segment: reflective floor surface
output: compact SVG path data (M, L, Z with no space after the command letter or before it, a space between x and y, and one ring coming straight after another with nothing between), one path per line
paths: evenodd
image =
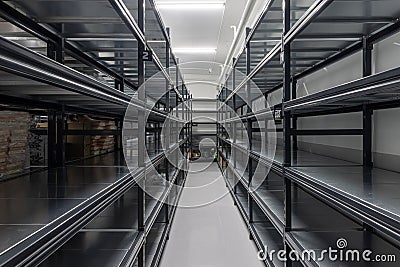
M257 249L254 243L249 238L249 234L245 224L235 206L216 163L206 168L208 163L191 163L191 169L196 172L189 173L186 184L181 197L180 204L185 206L194 205L198 206L202 203L207 203L214 198L220 196L220 198L210 204L192 208L186 207L178 207L168 242L161 261L160 267L205 267L235 267L252 266L250 267L265 266L257 258ZM201 188L197 190L192 188L197 186ZM204 194L205 190L212 193Z

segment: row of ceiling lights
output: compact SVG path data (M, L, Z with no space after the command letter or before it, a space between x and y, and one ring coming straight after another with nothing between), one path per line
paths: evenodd
M220 2L200 1L186 1L166 2L162 2L164 1L157 3L157 7L160 9L179 10L205 10L216 9L216 10L225 8L225 2Z

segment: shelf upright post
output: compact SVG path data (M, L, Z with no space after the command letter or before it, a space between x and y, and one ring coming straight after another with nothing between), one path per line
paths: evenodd
M363 166L370 169L373 165L372 144L372 119L373 111L368 105L364 104L363 107ZM373 44L369 41L367 37L363 37L363 77L366 77L372 75L372 56Z
M167 116L170 115L171 110L170 93L170 85L169 80L166 78L166 95L165 93L166 99L166 108ZM165 143L166 149L168 149L170 145L170 122L168 122L168 119L165 121L169 123L164 123L165 131ZM169 75L170 59L170 49L168 41L166 44L166 71ZM167 34L169 37L170 30L169 28L166 28Z
M229 74L226 74L225 82L226 98L227 100L225 108L225 119L228 119L229 109L229 102L230 100L228 98L230 94L228 85L229 79ZM226 132L227 138L231 138L231 136L229 130L230 124L228 121L226 128ZM226 147L226 151L227 159L230 160L231 160L231 157L228 157L229 149L229 145L227 142ZM231 149L232 151L232 147L231 145ZM228 166L228 161L227 164Z
M219 109L220 105L220 92L218 92L216 99L216 127L217 141L216 139L217 147L217 152L219 148L219 129L220 117L220 113ZM218 90L220 89L220 85L218 85Z
M119 123L120 135L119 142L119 146L122 151L123 151L123 137L122 133L123 127L124 118L122 117L121 116Z
M48 166L49 168L53 168L57 166L57 159L56 161L57 153L56 145L57 143L57 128L56 130L57 124L57 116L56 111L52 110L49 110L48 113Z
M183 105L184 111L184 137L186 140L184 144L184 148L185 154L184 153L185 159L187 159L188 147L188 122L187 124L188 116L188 110L186 105L188 104L187 101L187 92L184 84L183 79L181 80L182 86L182 90L184 98L183 102L184 100L185 105ZM187 160L185 160L185 169L186 171L188 167L187 163Z
M51 59L55 60L56 57L55 56L56 44L50 41L48 41L47 44L47 57Z
M181 99L180 100L182 104L181 107L181 115L177 116L181 119L184 120L184 93L183 86L184 85L180 84L180 80L179 63L180 62L179 58L176 58L176 65L175 69L176 73L176 87L178 91L181 95ZM179 105L179 101L177 99L177 106ZM180 137L180 132L179 135ZM178 112L179 114L179 111Z
M246 47L246 74L247 76L250 75L251 69L251 46L250 42L247 42ZM252 112L251 101L251 83L249 80L246 85L246 89L247 105L247 114L251 113ZM248 37L251 31L251 29L250 28L246 28L246 38Z
M224 110L224 118L227 119L228 119L228 112L229 102L228 98L229 94L228 85L228 74L226 74L225 85L224 83L226 98L227 101ZM230 160L230 158L228 158L229 145L227 142L225 145L225 151L227 160L226 164L228 164L228 160ZM228 138L230 138L228 127L227 125L230 123L228 123L225 128L226 136ZM231 148L232 150L232 147Z
M224 91L223 84L221 84L219 98L219 117L219 121L221 122L219 126L219 136L220 138L219 143L219 147L221 151L222 153L223 151L223 149L224 143L222 139L223 135L223 123L222 125L223 117L223 107L224 95Z
M222 121L226 119L224 115L225 113L225 104L224 104L226 92L225 94L225 84L222 84L221 95L221 110L220 108L221 114L221 119ZM224 134L225 129L225 125L223 124L221 124L220 133L221 133L221 137L224 138L225 132ZM223 141L221 144L221 152L224 153L225 147L226 146L226 142Z
M48 110L48 166L49 168L53 168L57 167L57 112L54 110ZM55 60L55 55L56 45L54 42L48 41L47 44L47 57L51 58L51 59Z
M57 37L57 42L55 43L54 50L54 57L51 58L62 64L64 64L65 54L65 38L59 37L58 39ZM58 26L57 24L57 28L61 34L61 36L64 32L64 24L59 24Z
M55 120L54 125L53 123L49 124L49 130L51 126L56 128L50 130L50 134L55 134L55 140L53 137L49 138L49 141L53 142L52 144L49 142L49 149L53 150L49 152L49 156L52 155L54 156L54 150L55 152L55 157L52 159L49 158L49 166L54 167L65 167L66 136L65 135L67 123L66 118L64 107L62 107L55 116L52 116L51 120ZM52 59L64 65L65 51L65 38L60 37L54 42L48 42L47 47L47 56ZM64 24L59 24L57 28L62 34L64 31Z
M145 129L146 125L145 118L145 113L144 109L139 109L138 114L138 164L139 168L143 168L144 178L139 181L141 184L138 188L138 230L141 232L145 232L145 187L146 174L145 157L145 134L146 136ZM138 89L139 87L138 96L138 100L145 102L145 91L143 88L139 88L145 83L145 67L144 54L146 46L146 43L138 39ZM144 35L145 33L145 0L138 0L138 26ZM143 244L138 255L138 267L145 267L145 244Z
M176 79L176 86L175 84L176 91L175 96L176 94L175 105L175 114L176 118L180 119L179 102L179 93L178 95L179 90L178 81L178 76ZM174 122L175 127L174 128L174 135L173 135L178 145L180 141L180 122L176 121L177 122ZM179 165L179 153L176 153L175 156L175 163L178 168ZM181 146L180 144L179 147L178 152ZM176 72L177 74L177 69Z
M236 58L233 58L232 75L232 90L235 90L236 86L236 74L235 72L236 68L235 66L236 62ZM233 146L232 149L232 154L233 168L236 169L237 167L237 150L235 146ZM237 144L237 122L233 120L233 144ZM232 117L235 118L236 112L236 103L237 97L235 93L232 97L232 105L233 113L234 113ZM237 194L237 183L235 183L234 186L233 191L234 189L234 194Z
M114 81L114 85L116 90L121 91L123 92L124 90L124 80L122 79L117 79L117 77Z
M284 210L284 215L285 233L291 231L292 223L292 204L291 187L291 183L290 179L286 176L285 172L285 168L291 166L291 115L289 111L283 111L283 127L284 149L284 162L283 166L284 184ZM283 104L291 99L291 89L292 91L291 82L291 46L290 42L285 44L284 41L284 37L289 31L291 27L291 19L290 0L282 0L283 14L283 36L282 40L283 48L283 55L282 59L283 63L283 72L284 76L283 85ZM284 245L286 250L288 254L290 251L290 247L285 240ZM287 261L285 266L292 266L292 261Z
M187 134L189 142L188 143L188 148L189 158L191 161L192 157L192 146L191 131L191 127L192 123L191 118L191 114L190 105L191 107L190 100L190 95L188 91L187 93L187 102L188 106L187 123Z
M292 137L293 149L293 156L297 158L298 144L298 138L297 134L293 133ZM298 81L294 76L292 79L292 99L296 99L297 97L297 87ZM292 118L292 128L295 132L297 130L298 126L298 117L295 115L293 115ZM298 188L297 184L293 184L293 194L291 197L293 202L293 197L295 201L298 197Z
M189 96L189 92L186 86L185 87L186 93L187 109L187 115L186 120L188 123L190 119L190 115L191 109L190 111ZM189 139L189 124L187 124L187 136Z
M186 149L187 155L186 155L189 160L191 159L190 144L190 111L189 106L190 108L189 99L189 93L185 85L185 101L187 105L187 107L185 104L185 111L186 109L185 116L186 116L185 121L185 130L186 134L185 136L187 139L186 145Z
M183 175L185 175L185 170L187 170L187 163L186 159L187 153L187 148L186 129L186 112L187 114L186 106L186 102L185 89L184 84L181 79L180 74L179 75L179 82L181 83L182 95L182 118L183 122L182 129L182 136L185 141L183 144L182 151L183 158L185 159L184 162ZM179 67L177 67L177 70L179 70Z
M168 123L164 123L164 126L166 130L166 135L165 142L166 152L167 154L170 146L171 132L171 125L172 121L170 121L167 117L166 122ZM167 112L167 116L169 116L171 111L170 94L170 83L168 78L165 78L166 82L165 86L166 92L166 100ZM170 72L170 45L168 40L166 43L166 51L165 49L166 55L166 71L169 76ZM168 185L170 179L169 174L169 162L168 155L165 155L165 159L164 159L166 170L166 178L165 176ZM169 210L168 205L164 205L165 209L165 220L168 225L169 222ZM170 35L170 28L166 28L167 35L168 39Z
M373 109L364 103L362 112L363 114L363 156L364 178L364 182L370 185L371 181L371 177L370 170L373 166L372 141L372 123ZM372 59L373 43L370 42L368 37L363 37L363 77L366 77L372 75ZM367 224L363 223L364 232L369 235L365 238L369 242L371 242L369 233L373 232L373 228Z
M231 161L232 159L232 152L231 152L233 148L232 144L226 143L226 149L227 165L228 167L228 161ZM231 122L227 122L226 125L226 138L228 138L231 140L232 140L231 127ZM230 99L226 102L225 115L225 119L229 119L229 115L230 113L229 111L230 103L229 103L231 99ZM230 95L228 87L228 83L226 83L226 95L228 96Z
M296 99L297 97L297 87L298 81L293 76L292 81L292 99ZM298 150L298 137L295 133L292 137L293 147L293 152L299 151ZM297 130L298 120L297 116L293 115L292 122L292 126L293 130Z
M284 79L283 82L283 103L290 101L291 97L291 45L291 43L283 44L283 59L282 57ZM288 167L291 166L291 119L289 111L284 111L283 115L284 145L284 166ZM284 29L284 36L290 29L290 0L283 0L283 5L284 9L283 13Z
M186 137L188 138L187 145L187 152L189 155L189 160L191 155L189 154L190 150L190 137L189 133L190 129L190 115L189 92L185 85L186 95L186 100L188 107L187 105L186 116Z
M248 160L247 164L248 172L248 195L249 223L253 223L253 200L251 196L251 189L253 174L253 161L250 156L252 149L252 135L253 131L252 127L253 123L251 118L247 118L246 125L247 123L248 147L248 156L247 154ZM246 76L250 75L251 69L251 42L246 42ZM248 116L252 111L252 106L251 87L251 83L249 80L246 85L247 110L246 113ZM246 40L250 34L251 30L250 28L246 28ZM250 239L252 239L252 235L250 233Z
M121 77L114 77L114 88L119 91L124 91L124 81L123 74L122 72ZM123 53L115 52L114 55L117 58L121 58L119 57L123 56ZM118 63L119 64L123 65L124 62L119 60ZM117 45L117 47L120 47L120 45Z
M219 94L217 95L216 104L216 112L217 110L216 117L216 144L218 156L218 158L217 162L219 163L219 149L220 145L219 144L220 142L219 137L220 139L219 130L220 116L219 118L220 113L219 109L220 103L219 105L220 99Z
M57 167L65 167L66 155L66 134L65 136L67 129L67 117L65 113L65 108L63 105L61 109L58 113L57 116Z
M222 113L223 111L222 109L223 105L222 100L223 102L223 87L221 83L220 88L219 99L218 106L219 110L218 111L219 119L218 117L219 123L218 128L219 144L218 142L219 147L218 147L221 152L222 152L223 148L223 139L222 141L223 134L222 129L223 131L223 127L222 123L223 117ZM223 156L221 155L220 155L221 157Z
M222 84L222 94L221 99L222 97L221 107L220 112L221 110L221 119L223 122L226 118L225 117L225 102L224 102L226 98L225 97L226 94L225 89L225 84ZM226 143L223 139L225 139L225 123L224 121L221 125L220 130L221 138L222 136L221 143L221 151L223 155L225 152Z
M159 128L160 130L159 124L157 121L154 125L155 129L155 148L156 154L158 153L159 149Z
M190 138L191 152L193 148L193 123L192 125L193 119L193 111L192 113L193 107L193 96L194 95L190 94L190 107L189 105L190 111Z
M222 126L223 116L222 114L223 110L222 111L223 103L223 86L221 83L220 88L219 99L218 106L219 110L218 111L219 117L218 119L220 123L218 128L219 138L220 136L219 145L219 149L220 147L222 152L222 148L223 144L221 137L222 139L222 134L223 124Z
M185 138L188 138L188 117L189 115L188 111L188 107L186 106L188 104L187 102L188 98L187 95L187 91L184 84L183 80L182 79L182 83L184 94L184 100L186 104L186 105L184 105L185 113L185 119L184 117L185 125ZM188 141L185 142L185 148L187 154L188 148Z
M184 105L183 86L181 92L181 94L182 100L181 98L182 103L181 108L181 115L179 115L179 99L177 95L176 101L177 117L182 119L183 121L184 119ZM176 62L175 70L176 74L176 79L175 81L176 85L175 85L178 92L179 92L180 87L181 88L179 84L180 80L179 70L178 65L179 67L179 60L177 57ZM180 142L181 132L183 129L184 125L182 125L183 126L181 130L181 123L182 122L179 122L176 124L180 126L176 128L178 129L177 130L178 142ZM183 144L179 146L179 151L183 152L183 149L185 146L184 142ZM179 156L177 153L177 166L179 163ZM176 185L178 183L177 179L176 181Z
M166 157L164 161L165 163L165 167L166 171L165 174L165 178L167 182L168 185L169 183L170 178L169 175L169 162L167 158ZM165 223L169 224L169 209L167 204L166 203L164 204L165 210Z
M124 92L125 82L123 70L121 74L121 75L117 77L114 77L114 83L115 89L119 91ZM118 58L118 64L123 65L124 65L124 61L122 60L123 56L123 53L121 52L116 52L115 51L114 56ZM121 47L121 45L117 45L117 47Z

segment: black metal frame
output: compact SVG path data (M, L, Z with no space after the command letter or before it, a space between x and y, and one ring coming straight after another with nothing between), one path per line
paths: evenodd
M27 32L48 43L49 47L54 47L58 45L61 38L61 32L53 32L42 26L2 1L0 1L0 17L14 24ZM113 71L108 67L87 54L83 53L79 48L65 41L63 44L65 50L73 56L82 62L94 67L115 78L117 83L125 84L137 90L138 86L125 79L120 75Z
M112 6L138 41L138 62L139 84L135 84L89 54L82 52L80 48L63 38L63 24L54 24L45 26L36 22L5 2L0 1L0 17L47 43L47 58L0 36L1 53L7 56L9 60L0 62L0 68L4 71L65 90L74 92L113 107L109 110L103 110L59 104L51 99L33 99L23 96L4 96L1 102L14 105L28 110L40 107L48 114L48 136L49 168L65 167L65 144L67 135L113 135L115 139L115 150L122 149L122 122L125 109L129 104L138 107L139 128L146 131L139 131L138 154L139 169L114 183L95 198L90 199L65 218L59 218L6 252L0 255L0 266L34 265L42 262L71 238L91 220L110 205L122 197L125 193L143 180L147 173L149 164L157 166L165 161L168 168L169 163L163 151L149 162L145 162L146 133L155 133L158 147L160 144L161 122L165 120L171 108L177 106L180 100L184 104L182 108L183 119L177 121L183 123L191 120L191 97L184 83L179 67L176 65L176 82L172 81L168 71L170 56L163 64L147 42L145 31L145 0L138 0L138 22L134 20L122 0L109 0ZM137 260L140 267L145 266L146 258L145 245L148 234L162 210L166 210L165 229L155 256L151 260L151 266L157 266L167 239L182 189L178 195L175 204L171 206L161 201L156 206L147 220L145 214L145 204L146 192L138 185L138 209L131 212L138 212L138 235L122 263L123 266L131 266ZM126 87L137 90L145 81L145 63L142 56L145 49L153 51L153 63L163 74L167 82L167 111L161 110L158 105L151 110L145 105L145 90L139 91L139 100L133 100L124 92ZM67 130L67 113L88 114L113 119L118 127L118 130ZM114 80L114 88L64 66L64 56L66 52L80 62L111 76ZM165 153L170 153L180 150L186 157L190 148L191 128L187 122L182 138ZM187 174L187 163L185 160L172 176L168 177L172 184L184 185ZM168 31L164 26L152 0L149 1L163 32L167 45L166 52L171 55L174 62L179 63L171 51ZM146 128L146 112L150 113L149 120L154 123L154 128ZM176 95L176 103L170 103L170 91ZM163 201L169 196L172 186L171 184L163 197ZM43 70L49 71L52 75L46 74Z
M372 120L374 110L399 107L400 105L396 97L373 97L386 90L398 94L400 67L377 74L372 74L372 51L376 43L400 31L400 19L396 18L384 20L380 18L343 18L341 22L352 23L367 23L377 21L385 25L368 36L358 36L346 49L324 48L327 52L337 51L327 58L314 58L319 62L308 65L303 71L296 73L293 68L300 65L293 63L292 52L311 52L320 48L312 48L300 50L291 46L313 22L330 22L326 19L322 20L318 17L335 1L329 0L316 0L297 22L293 16L290 0L283 0L284 6L282 22L282 41L272 47L266 54L238 85L233 77L238 65L238 60L233 61L231 75L222 81L218 107L218 122L222 124L230 124L236 121L255 121L260 114L273 117L273 111L281 108L283 115L283 128L284 152L282 162L264 157L258 153L236 144L236 140L228 141L223 127L217 123L219 160L221 172L225 173L227 162L233 162L232 170L235 174L236 158L229 155L230 150L245 153L249 151L251 159L262 165L272 165L271 171L283 179L284 200L283 223L255 192L250 192L249 186L240 174L236 174L239 183L249 192L249 209L253 207L253 203L260 207L282 237L286 251L296 250L301 253L304 249L292 234L292 219L293 187L300 188L357 223L361 222L365 233L375 233L398 249L400 242L400 227L396 219L384 211L314 180L292 166L292 158L296 159L298 148L298 136L325 136L329 135L360 136L363 140L363 159L362 164L366 176L373 170L372 143ZM231 119L225 117L224 105L231 105L231 99L235 111L247 105L243 103L236 105L239 90L243 90L248 82L279 57L281 52L283 78L272 88L262 92L267 96L276 90L283 90L283 102L270 110L259 111ZM362 50L363 60L362 70L364 78L300 98L297 97L297 81ZM297 120L302 117L361 112L363 113L363 125L361 129L298 129ZM248 32L248 37L241 55L246 55L246 63L252 57L247 52L252 40L263 21L268 21L268 12L273 11L273 1L268 1L253 30ZM237 196L236 185L232 185L231 194L249 228L251 237L260 249L260 238L256 230L252 228L252 210L249 210L250 218L245 215ZM226 85L228 79L233 79L232 93L227 93ZM332 35L306 36L310 38L323 38L341 37ZM248 124L250 132L261 131ZM315 265L318 263L302 262L306 266ZM270 262L266 262L266 266L275 266ZM285 266L291 266L292 262L287 262ZM272 71L264 76L274 75ZM225 176L228 187L230 182ZM367 87L365 91L356 91Z

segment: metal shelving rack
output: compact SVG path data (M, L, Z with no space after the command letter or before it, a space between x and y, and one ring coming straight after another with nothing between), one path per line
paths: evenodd
M399 173L383 170L373 166L372 151L372 115L375 110L399 107L399 67L372 75L372 52L374 45L398 32L400 28L400 10L396 1L350 1L316 0L311 4L302 1L272 0L267 2L263 11L254 28L247 30L246 46L240 55L232 62L233 69L221 87L219 97L217 133L218 131L219 164L235 202L249 227L250 236L261 250L266 246L270 249L283 249L300 253L306 249L322 249L335 245L336 239L343 237L350 241L357 240L355 246L361 248L363 244L376 250L380 246L398 255L400 240L399 212L396 206L396 195L400 187ZM362 52L362 62L363 78L297 98L297 81L343 59L358 52ZM297 136L326 136L330 135L359 136L363 139L362 162L351 162L299 150ZM362 127L351 129L298 129L298 120L302 118L355 112L362 113ZM275 121L278 142L275 157L268 157L258 151L263 144L257 144L253 136L261 131L268 135L268 127L255 126L257 120ZM257 85L270 105L269 109L254 110L253 106L244 101L253 102L250 81ZM259 188L252 187L252 181L257 178L256 167L267 172L268 166L272 166L268 176ZM286 265L323 266L330 263L305 260L297 262L287 262ZM244 155L249 157L247 167L237 165ZM244 130L247 144L243 144L237 135ZM283 262L273 262L265 260L267 266L280 266ZM244 74L242 79L238 79L238 70ZM383 185L389 182L391 189ZM227 107L240 115L233 114Z
M49 160L48 169L31 174L43 183L44 188L30 187L31 180L25 176L2 182L0 188L6 199L16 197L28 206L31 195L38 195L38 201L47 201L48 210L41 210L33 204L30 216L38 216L35 211L52 214L34 227L29 227L29 214L11 215L3 211L2 218L8 218L11 228L2 230L2 236L9 236L7 231L13 231L13 224L18 223L25 232L15 240L8 241L2 245L0 255L0 266L55 266L70 266L77 263L85 262L85 266L98 266L99 262L113 266L157 266L167 239L187 173L187 156L190 146L191 96L185 85L175 57L170 50L169 30L165 28L152 0L111 0L101 1L0 1L0 67L1 71L0 96L3 109L22 110L34 114L47 115L49 122L47 132ZM115 135L115 156L104 155L89 159L84 159L73 165L66 160L66 137L72 135ZM66 117L71 113L115 120L118 130L67 130ZM117 156L123 147L122 126L127 106L137 111L133 133L138 145L133 155ZM158 72L162 73L163 79L158 92L148 93L137 89ZM149 179L160 174L165 176L166 184L156 186ZM13 196L15 184L27 189L26 196ZM168 119L174 122L165 135L161 134L162 124ZM160 201L156 201L137 184L141 183L151 192L159 195ZM137 168L128 170L125 160L136 163ZM37 191L47 187L48 192L45 198ZM162 150L161 143L162 138L168 143L167 149ZM108 244L107 261L104 257L104 243ZM75 194L79 196L75 203L70 196ZM185 158L178 163L178 152ZM74 194L72 190L77 184L80 189ZM52 204L54 200L60 202L59 206ZM68 201L76 204L63 206ZM64 189L63 193L58 192L61 185ZM125 228L115 232L111 229ZM85 182L74 181L80 178ZM57 191L52 194L54 185ZM147 150L149 158L144 157Z
M198 98L194 98L192 102L194 105L192 112L193 115L192 120L192 147L196 150L200 149L201 142L204 138L208 138L216 142L216 113L216 99ZM210 142L208 149L206 148L206 155L209 152L216 151L211 149L216 143L211 144ZM209 154L208 157L213 157L213 155ZM195 130L193 133L193 126ZM205 155L201 155L202 158Z

